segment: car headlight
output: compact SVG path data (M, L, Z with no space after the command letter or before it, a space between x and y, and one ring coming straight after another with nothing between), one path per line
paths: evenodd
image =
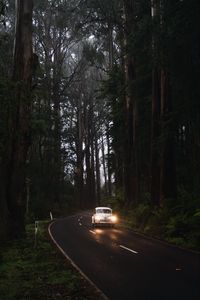
M101 217L97 215L96 217L95 215L95 220L98 221L102 220L101 219Z
M115 223L116 221L117 223L117 216L116 215L112 215L111 217L111 221Z

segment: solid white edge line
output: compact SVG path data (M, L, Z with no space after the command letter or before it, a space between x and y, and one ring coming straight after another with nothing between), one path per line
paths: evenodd
M50 224L49 223L48 230L49 234L52 240L57 247L65 257L78 272L93 286L98 292L102 297L105 300L109 300L109 298L103 293L104 292L100 290L92 280L88 278L74 262L66 253L58 244L52 235L51 230L51 226L55 223L57 222L55 221Z
M122 245L119 245L119 247L120 247L131 252L135 254L138 254L138 252L126 247Z

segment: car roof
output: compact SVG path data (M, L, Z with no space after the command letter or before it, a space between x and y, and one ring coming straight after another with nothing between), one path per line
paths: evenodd
M110 209L111 211L111 208L109 207L97 207L94 209Z

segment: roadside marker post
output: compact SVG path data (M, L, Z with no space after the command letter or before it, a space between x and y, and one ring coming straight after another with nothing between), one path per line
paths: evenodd
M51 221L53 220L53 216L51 211L50 213L50 217Z
M39 224L39 221L35 221L35 239L34 246L36 249L37 245L37 236Z

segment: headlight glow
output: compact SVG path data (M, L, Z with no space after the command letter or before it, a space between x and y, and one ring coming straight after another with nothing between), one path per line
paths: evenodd
M98 215L96 215L95 218L96 221L100 221L101 219L102 218Z
M111 221L115 223L116 221L117 223L117 216L116 215L112 215L111 217Z

